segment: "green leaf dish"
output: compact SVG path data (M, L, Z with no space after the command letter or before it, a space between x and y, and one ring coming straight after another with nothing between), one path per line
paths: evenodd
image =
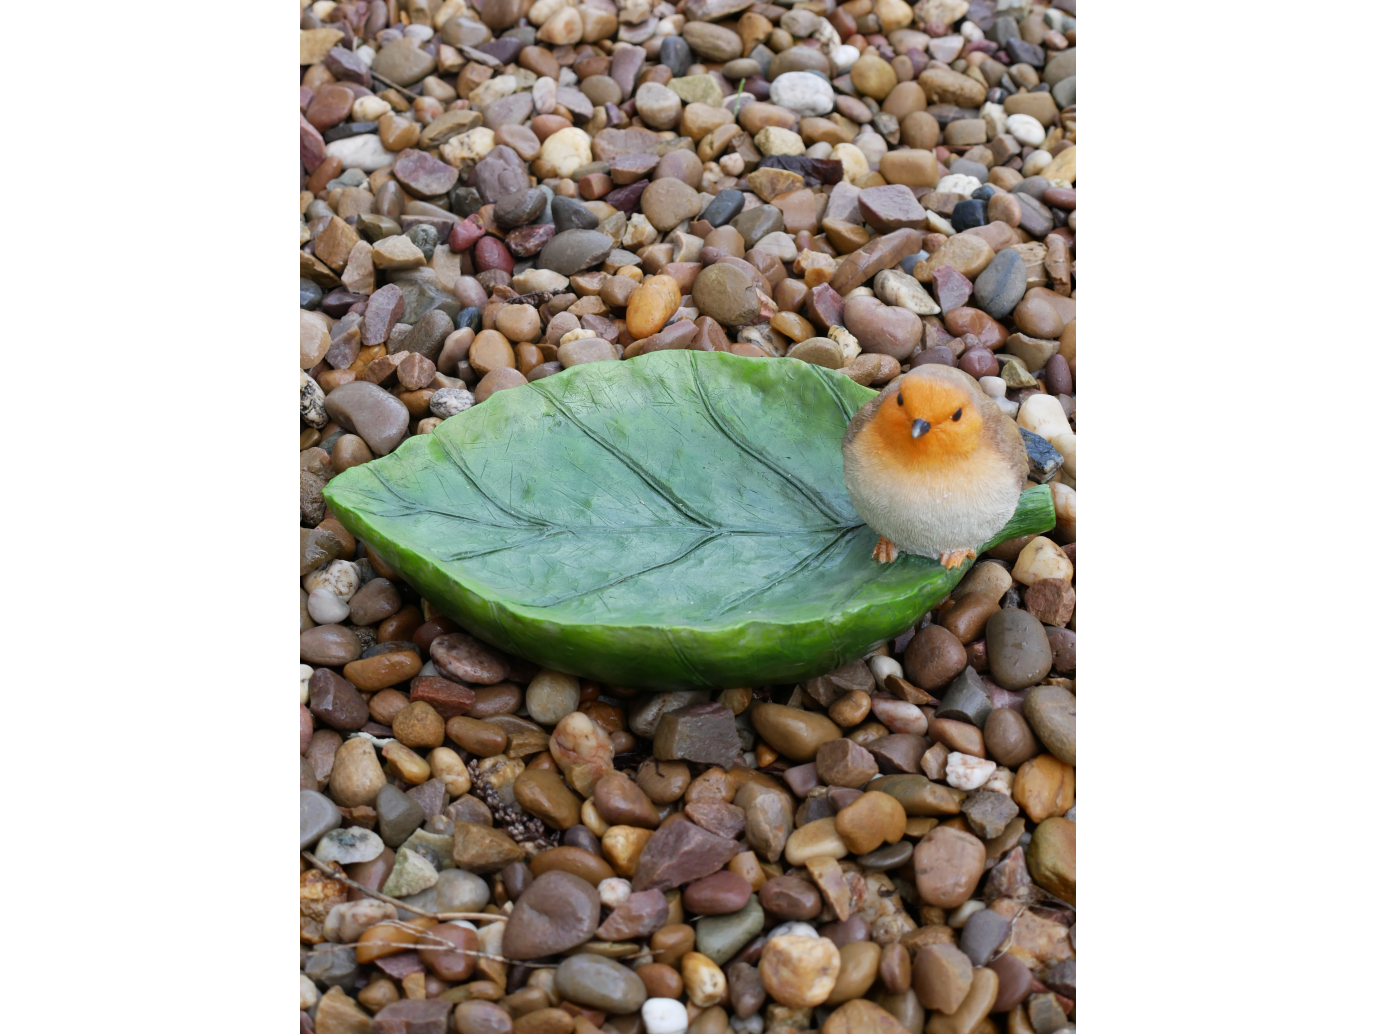
M664 350L627 361L589 363L495 395L373 462L350 469L329 482L324 495L343 526L369 544L434 605L480 639L544 666L612 685L658 690L787 684L837 669L910 626L957 584L971 562L948 572L934 561L906 554L884 566L870 558L878 536L856 514L843 483L841 441L850 418L876 393L833 371L791 359L757 359L719 352ZM1055 526L1049 487L1026 490L1011 521L986 547Z

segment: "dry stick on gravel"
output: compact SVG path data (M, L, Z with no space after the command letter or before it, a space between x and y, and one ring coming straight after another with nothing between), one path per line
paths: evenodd
M397 90L401 93L407 96L415 99L419 99L420 95L413 92L391 81L375 72L371 72L373 78L377 79L389 87Z
M509 959L503 956L474 950L462 949L455 946L451 942L436 936L427 931L418 931L407 925L408 921L393 919L381 921L373 926L385 926L403 929L417 936L416 942L408 947L416 950L434 948L447 952L494 960L511 965L523 965L529 968L558 968L559 964L526 962ZM351 943L330 944L331 948L357 948L365 946L368 942L355 942ZM629 960L645 957L652 957L655 951L647 950L625 957Z
M503 914L461 912L449 913L434 913L371 889L330 868L328 863L324 863L309 851L301 851L302 856L319 870L327 874L330 878L338 881L371 897L417 915L442 921L457 920L475 921L480 920L499 920L506 921L509 917Z

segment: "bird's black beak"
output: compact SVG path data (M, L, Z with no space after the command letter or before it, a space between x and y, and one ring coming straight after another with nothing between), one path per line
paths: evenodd
M925 420L918 418L913 421L911 432L912 439L918 439L929 430L931 425Z

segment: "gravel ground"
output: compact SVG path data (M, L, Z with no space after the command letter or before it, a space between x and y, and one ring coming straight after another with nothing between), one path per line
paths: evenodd
M593 2L321 0L301 9L301 684L301 1029L326 1034L570 1034L574 1032L1052 1032L1075 1028L1075 6L956 0L815 0L786 7L732 0ZM500 392L577 365L677 347L813 362L875 388L926 362L960 366L1025 430L1034 483L1051 483L1057 528L992 548L917 626L852 664L806 683L660 695L587 682L496 651L443 616L329 513L321 493L328 480Z

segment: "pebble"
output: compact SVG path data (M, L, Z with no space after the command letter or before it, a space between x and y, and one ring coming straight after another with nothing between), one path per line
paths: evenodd
M676 999L657 997L647 999L642 1006L641 1014L646 1034L687 1034L689 1019L686 1007Z
M997 683L1005 689L1016 690L1037 684L1050 672L1053 654L1042 624L1024 610L1003 609L989 618L985 629L990 671Z
M502 942L502 953L512 959L523 960L564 952L592 939L598 925L600 902L595 887L579 877L560 871L551 871L538 876L521 896L505 926Z
M1025 912L1018 929L1043 985L1011 949L998 895L1032 894L1031 883L1074 903L1074 689L1074 597L1075 189L1073 20L1059 11L1013 19L982 0L878 1L865 12L751 8L741 0L691 0L677 15L631 0L620 9L565 5L489 0L478 13L410 12L408 25L369 7L348 50L313 8L303 16L301 335L301 484L302 840L370 886L405 892L414 908L471 911L512 900L508 923L433 925L444 945L390 944L373 959L308 953L315 1028L509 1034L636 1022L649 1032L820 1028L823 1033L982 1030L1020 1002L1041 1021L1071 1023L1045 987L1074 996L1072 941L1058 923ZM511 388L585 362L617 362L696 343L822 365L878 389L915 363L960 363L1025 430L1033 481L1052 486L1058 527L978 565L924 624L866 658L864 686L838 671L803 683L808 705L741 689L632 696L498 652L437 614L432 600L325 514L329 481ZM772 994L764 972L786 938L832 947L838 972L812 1005ZM393 907L367 899L302 923L361 938ZM973 972L935 1008L931 952L958 939ZM523 975L464 948L560 963ZM984 73L1006 74L1023 93L981 85L967 61L986 46ZM646 943L666 950L634 974L625 958ZM761 169L755 152L813 163ZM413 93L371 79L370 67ZM892 887L916 886L907 906Z
M1063 687L1054 685L1040 685L1028 691L1024 698L1022 714L1037 736L1052 754L1071 767L1075 766L1075 695Z
M723 965L763 930L765 919L764 911L757 897L750 894L741 908L736 911L704 919L697 924L696 949L717 965Z
M829 81L810 72L791 71L780 75L770 84L769 97L771 103L790 110L802 117L825 115L832 111L835 103L835 94Z
M918 894L923 902L945 908L954 908L969 899L983 870L986 859L984 845L972 835L950 827L940 826L923 837L914 850L913 859Z
M563 998L605 1012L620 1015L638 1011L648 998L643 981L631 970L614 960L587 953L573 955L563 960L555 971L555 988Z
M1061 817L1050 817L1038 824L1027 849L1027 867L1032 878L1042 887L1071 905L1075 905L1075 849L1076 823Z
M787 934L773 937L766 943L760 958L759 973L766 992L779 1003L796 1008L809 1008L823 1004L831 994L840 976L841 956L835 944L825 938Z

